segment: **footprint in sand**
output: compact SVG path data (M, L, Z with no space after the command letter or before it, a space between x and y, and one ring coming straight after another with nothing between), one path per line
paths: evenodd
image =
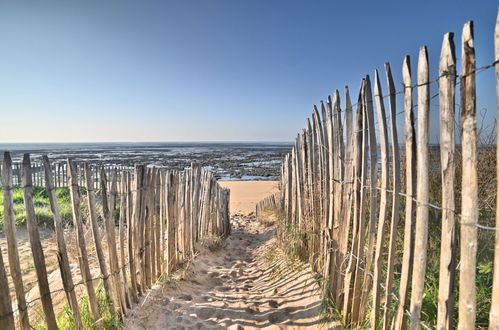
M269 314L268 317L268 321L273 324L279 323L284 321L286 319L286 315L284 312L278 311L280 312L274 312Z
M191 295L185 294L187 295L182 295L177 298L183 300L188 301L192 301L192 299L193 299Z
M146 305L143 315L147 315L147 319L141 318L136 320L134 326L124 326L125 329L141 330L146 328L157 329L217 329L226 328L235 330L267 327L272 329L291 327L298 329L320 329L318 318L320 307L320 295L310 296L304 293L297 297L289 297L288 289L295 286L300 288L300 277L290 278L290 283L281 286L271 275L277 264L267 264L263 258L269 246L268 240L273 238L267 228L261 230L257 222L245 217L240 220L241 225L233 226L240 229L233 231L233 236L228 238L228 244L215 255L198 256L198 263L194 262L192 271L186 280L190 285L189 289L177 291L177 288L161 293L169 299L160 300L160 312L146 313L148 307ZM196 280L196 287L191 286ZM318 306L313 308L307 306Z
M196 310L195 313L199 319L204 320L206 320L212 317L216 312L217 311L213 308L207 307L203 307Z
M231 290L231 288L229 287L223 286L219 286L214 289L221 292L226 292Z
M277 301L273 300L269 300L268 303L268 305L272 308L277 308L279 305Z

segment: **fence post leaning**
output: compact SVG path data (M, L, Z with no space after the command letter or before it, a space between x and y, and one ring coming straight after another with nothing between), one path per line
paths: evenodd
M396 101L395 88L389 63L385 63L385 69L389 94L391 143L392 147L392 163L393 189L391 218L391 222L389 236L389 241L388 262L385 289L385 304L383 316L383 328L387 330L390 326L389 313L391 309L392 292L394 271L394 266L396 250L396 243L399 218L400 190L400 162L398 138L396 123Z
M75 328L76 330L83 329L80 310L77 299L69 261L67 251L61 217L59 212L53 179L50 164L48 157L45 154L42 159L43 161L45 173L45 183L50 203L51 209L54 219L54 227L56 235L58 247L58 254L57 254L63 285L66 295L73 317Z
M429 162L429 146L429 82L428 59L427 48L424 46L420 48L418 63L418 132L417 155L417 192L416 197L419 202L416 209L415 243L414 248L414 260L410 311L411 315L411 329L420 329L421 313L426 268L428 237L428 220L429 212L428 208L429 196L428 180Z
M499 231L496 231L495 237L494 258L494 269L492 291L492 298L490 314L489 327L490 329L499 328ZM495 49L495 64L496 92L497 105L496 118L499 118L499 13L498 13L496 22L494 43ZM496 208L496 227L499 227L499 209ZM499 161L496 165L496 178L499 178ZM495 147L497 148L496 159L499 159L499 144ZM499 130L497 130L497 136L496 141L499 141ZM497 197L496 205L499 205L499 193ZM498 180L496 189L499 190L499 180Z
M349 323L350 317L350 312L352 300L351 289L351 285L352 277L355 276L354 260L353 256L355 252L355 248L357 237L358 224L359 220L361 187L362 166L361 164L363 160L362 142L364 137L364 123L363 119L365 110L364 103L364 97L366 80L363 78L361 85L357 105L357 110L355 120L354 137L352 141L354 149L353 170L353 220L351 233L352 239L350 246L350 251L348 259L348 264L345 272L343 294L343 323ZM348 244L348 238L350 233L345 233L345 244Z
M15 289L17 302L19 313L19 326L24 329L29 329L30 325L22 276L16 237L14 206L12 192L13 187L12 178L12 163L9 151L4 153L2 174L3 198L4 229L7 240L8 257L10 272Z
M454 131L455 111L455 100L456 66L454 41L452 33L447 33L444 37L442 46L439 69L440 121L440 152L442 183L442 225L440 257L438 311L437 314L437 329L449 329L453 327L454 294L455 268L455 219L454 215L455 205L454 180L455 182L455 135Z
M114 295L111 289L111 281L102 246L101 236L99 229L95 201L95 193L92 180L92 171L89 164L85 162L84 167L84 174L86 181L87 196L90 224L94 241L95 248L100 269L103 280L103 285L109 300L110 308L111 313L114 315L115 310Z
M405 166L406 184L404 236L402 264L399 289L399 303L396 314L395 323L395 329L406 329L406 317L408 290L411 279L413 259L414 239L413 231L414 225L414 209L415 205L413 198L416 186L416 174L415 170L416 160L416 143L412 93L412 82L410 66L410 56L404 58L402 70L404 90L404 107L405 129Z
M365 315L366 310L368 307L369 294L372 287L372 282L373 278L371 269L373 264L375 250L377 214L378 205L376 185L377 185L378 169L378 163L376 132L374 116L374 109L372 93L370 85L370 81L366 81L367 85L365 99L366 106L367 126L369 137L370 169L369 184L370 203L368 240L367 244L365 268L362 287L362 292L360 300L360 315Z
M0 301L0 328L8 330L15 329L14 314L12 308L12 304L8 282L7 274L5 268L2 254L0 252L0 293L3 297Z
M99 320L99 312L97 306L97 300L95 291L89 266L88 256L87 252L80 206L80 196L77 175L75 165L71 159L68 159L66 170L68 171L70 184L69 188L72 205L73 221L76 228L76 232L79 255L78 261L79 260L81 275L86 286L90 308L94 321Z
M469 21L464 26L462 36L462 61L461 88L461 133L462 155L462 176L461 207L460 248L459 316L458 329L475 329L476 307L476 291L475 282L477 243L478 206L477 153L476 110L475 60L473 28L473 22Z
M45 316L46 323L48 330L57 329L57 324L54 312L52 300L48 281L45 258L40 238L33 200L33 187L30 158L29 154L24 154L23 161L23 173L22 180L27 224L32 254L38 281L39 293L41 298L42 306Z

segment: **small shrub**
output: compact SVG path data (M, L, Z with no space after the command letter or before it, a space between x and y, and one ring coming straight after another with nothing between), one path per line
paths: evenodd
M57 324L59 329L75 329L74 317L70 308L68 304L66 303L59 314L57 318Z

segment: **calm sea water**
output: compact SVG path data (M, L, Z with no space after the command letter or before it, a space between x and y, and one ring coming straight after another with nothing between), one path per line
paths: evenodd
M263 143L219 142L184 142L167 143L153 142L151 143L0 143L0 159L3 159L3 151L10 151L14 161L20 161L24 153L30 153L33 161L39 160L42 155L46 154L55 162L61 162L69 158L79 161L87 161L95 164L110 165L117 165L131 167L135 164L147 164L153 166L178 169L188 168L192 162L198 162L204 167L214 172L219 179L226 180L235 180L239 179L252 180L263 180L276 179L278 175L282 158L291 150L292 143L279 143L267 142Z

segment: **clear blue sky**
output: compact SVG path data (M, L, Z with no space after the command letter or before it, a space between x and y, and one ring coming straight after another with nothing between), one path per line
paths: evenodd
M429 46L431 75L435 77L442 37L445 32L454 31L459 60L462 25L468 20L474 20L478 66L493 62L493 34L498 1L276 1L272 0L126 1L101 1L1 1L0 9L0 142L133 141L290 141L302 127L313 106L337 88L341 90L348 83L355 100L361 77L382 68L385 61L391 62L397 86L400 86L400 68L404 54L410 54L415 68L419 45ZM493 69L478 76L479 91L478 107L495 114L495 93ZM488 116L489 122L495 118L494 114Z

